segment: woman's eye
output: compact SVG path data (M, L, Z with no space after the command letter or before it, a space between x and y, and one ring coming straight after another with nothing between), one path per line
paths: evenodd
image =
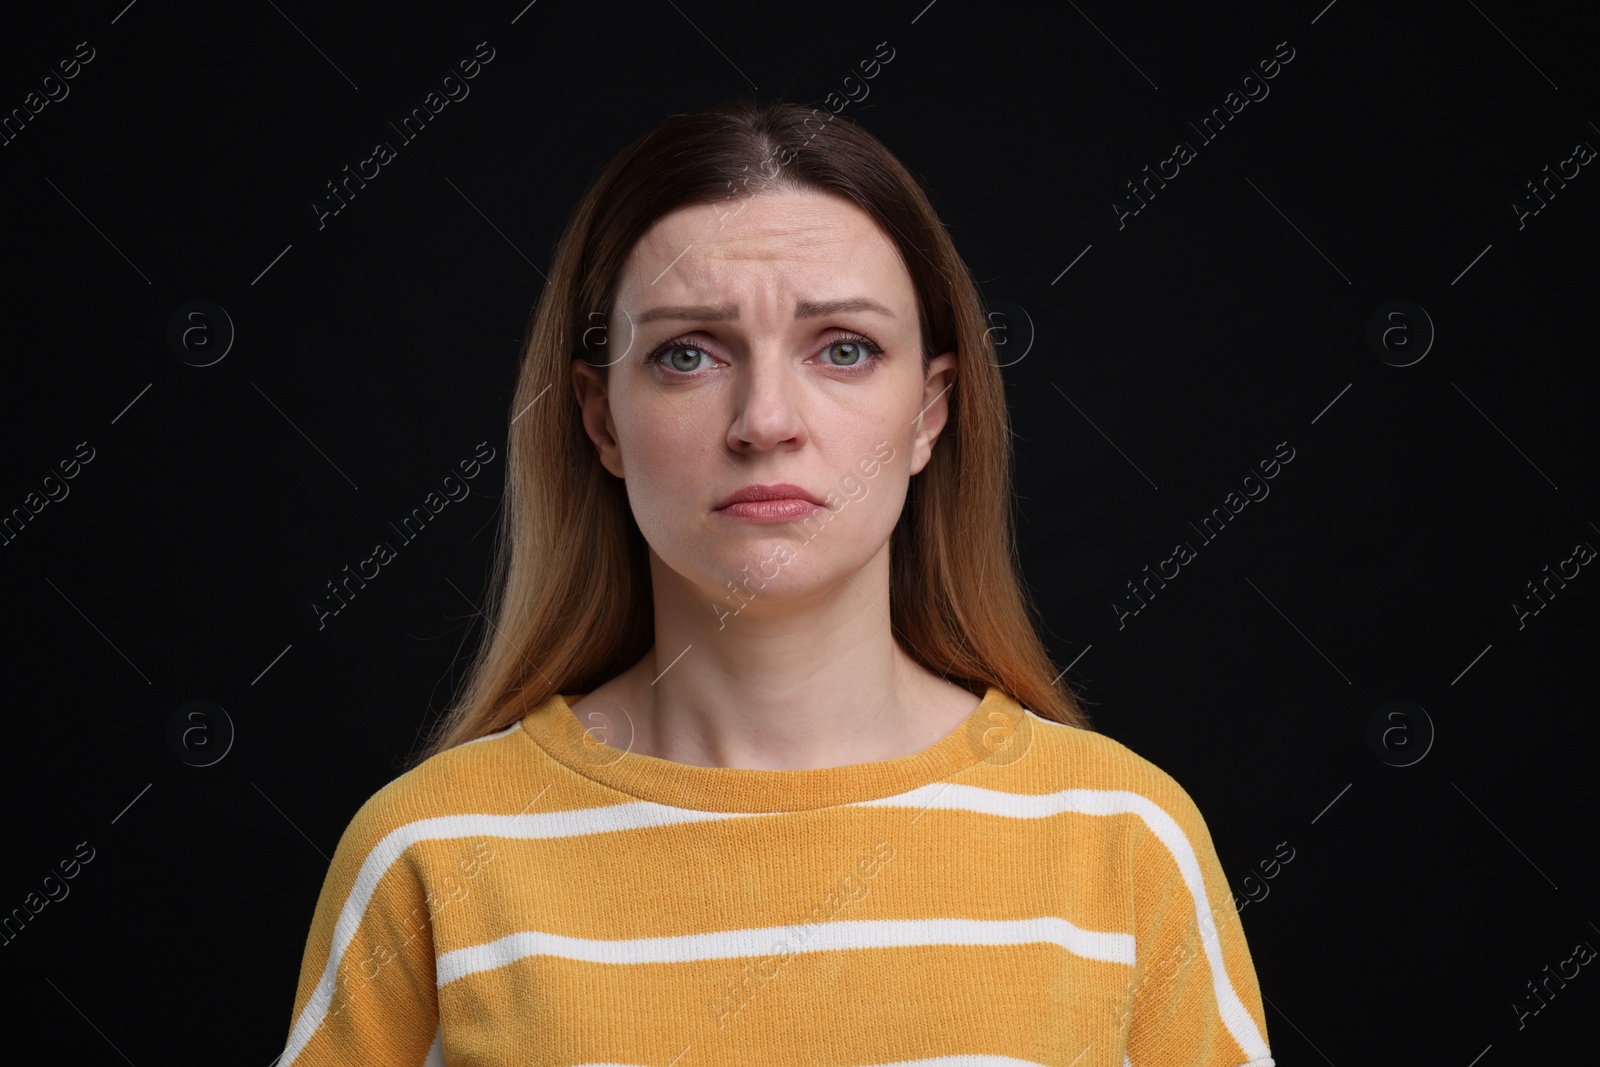
M672 369L685 373L689 373L696 369L694 365L700 356L709 355L704 350L694 346L686 345L680 345L665 353L666 360ZM686 360L688 365L684 365L679 360Z
M864 345L858 342L850 341L839 341L828 345L824 351L824 358L829 360L831 365L842 366L858 366L868 361L870 354ZM839 357L849 362L841 363L835 362L829 354L835 351L839 352Z
M865 370L876 361L881 350L865 339L841 339L823 347L820 359L827 365L844 370ZM708 350L694 344L683 342L668 342L647 358L648 363L664 363L673 373L689 375L702 368L700 361L703 356L708 363L713 358Z

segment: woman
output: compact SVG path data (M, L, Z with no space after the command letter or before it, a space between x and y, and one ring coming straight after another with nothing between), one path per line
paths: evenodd
M915 179L877 140L846 120L796 105L737 103L674 116L624 149L594 180L565 232L530 330L513 408L494 616L466 687L419 762L362 806L341 840L313 917L283 1067L305 1064L487 1064L955 1063L1271 1065L1260 995L1241 924L1201 814L1172 777L1091 728L1038 639L1014 564L1006 404L976 287Z

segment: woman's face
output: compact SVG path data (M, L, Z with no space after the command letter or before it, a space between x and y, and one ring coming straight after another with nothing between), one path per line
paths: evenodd
M956 361L953 353L939 355L924 378L915 288L895 246L864 211L843 197L809 191L767 191L741 202L685 207L661 218L640 238L624 267L606 330L607 383L580 359L573 362L574 385L587 429L607 469L624 480L634 516L652 551L685 583L682 588L730 611L750 599L765 606L841 583L886 550L903 506L910 476L924 468L945 418ZM776 482L797 485L826 507L764 523L719 508L732 493Z

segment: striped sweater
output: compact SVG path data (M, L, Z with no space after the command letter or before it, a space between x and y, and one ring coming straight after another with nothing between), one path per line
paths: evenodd
M361 1064L467 1067L540 1064L674 1067L742 1063L980 1067L1272 1067L1260 994L1244 932L1204 819L1177 781L1109 736L1044 720L992 686L963 725L930 747L899 759L822 769L766 770L702 767L631 753L599 741L558 694L508 729L440 753L381 788L357 812L339 842L312 918L282 1067Z

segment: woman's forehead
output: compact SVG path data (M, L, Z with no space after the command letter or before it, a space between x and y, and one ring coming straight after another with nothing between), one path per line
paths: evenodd
M837 246L893 246L874 220L861 207L840 196L808 191L781 191L681 207L657 220L635 245L631 259L672 258L692 245L720 258L737 259L773 258L800 254L812 249L834 258L843 251Z
M807 299L830 299L840 295L830 291L870 289L881 302L903 303L915 297L897 248L868 213L843 197L811 192L768 192L759 196L683 207L658 220L638 241L625 264L617 295L620 303L691 303L720 294L728 298L743 291L752 298L794 290Z

